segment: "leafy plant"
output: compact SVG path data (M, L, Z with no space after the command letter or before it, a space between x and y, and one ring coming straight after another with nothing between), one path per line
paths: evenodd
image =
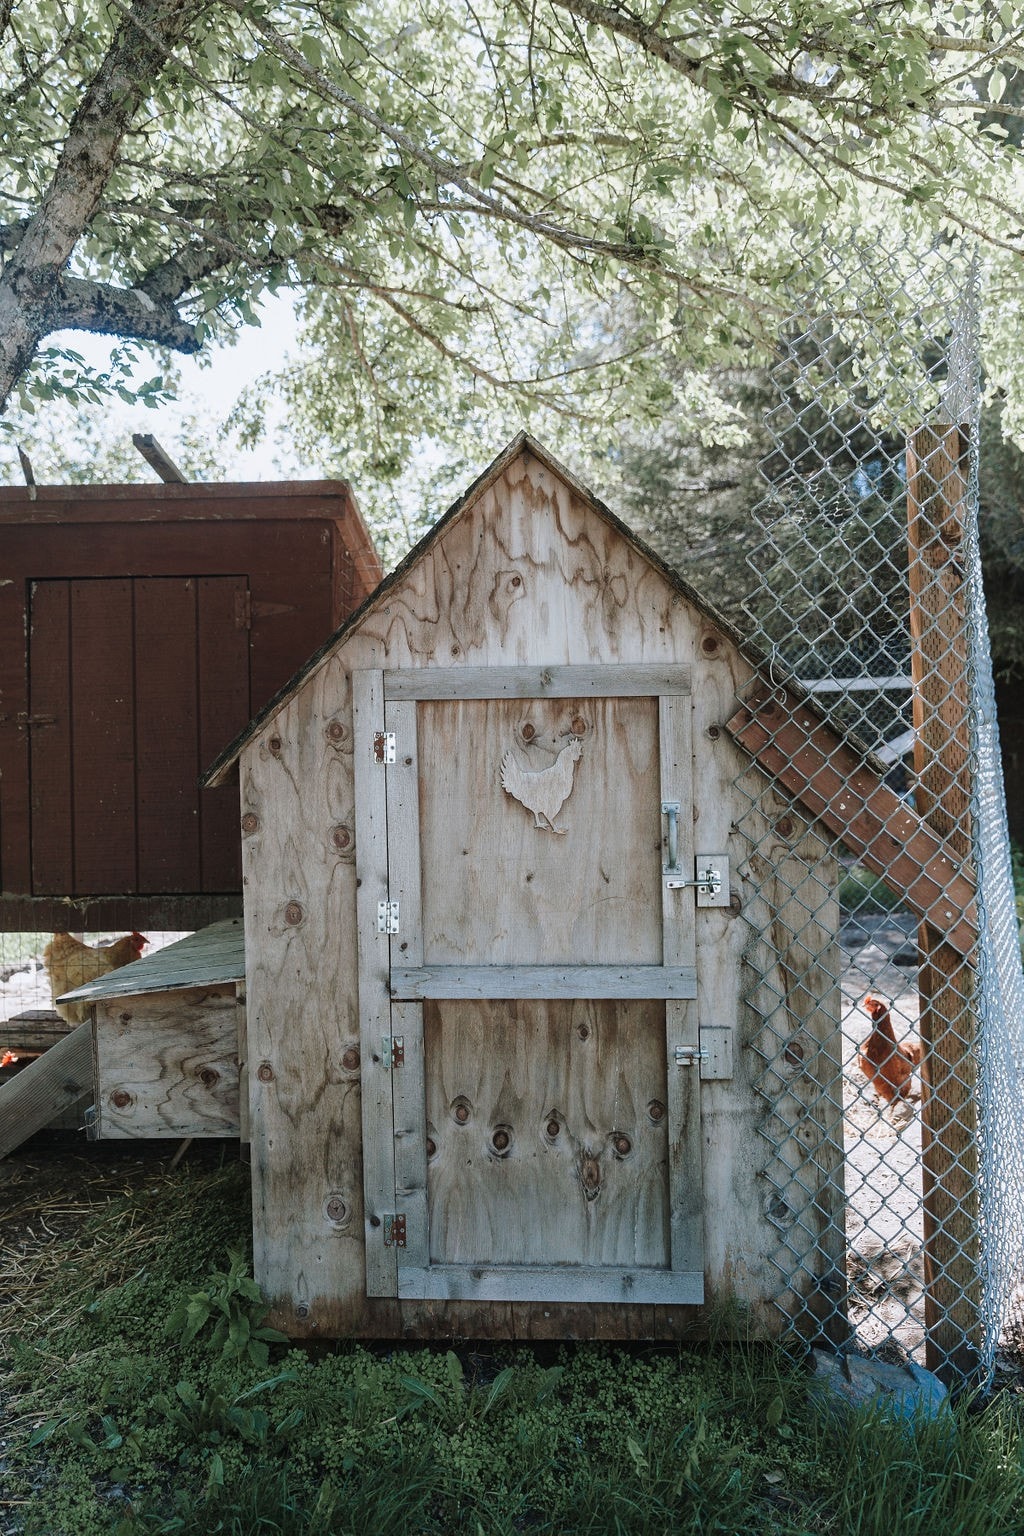
M870 914L894 911L900 906L900 898L884 881L862 865L854 864L843 870L839 887L839 900L841 909L845 912Z
M287 1412L275 1423L262 1407L252 1405L253 1399L295 1378L293 1373L284 1372L231 1396L224 1390L210 1385L203 1394L187 1381L177 1382L173 1395L161 1393L153 1398L153 1407L187 1437L209 1445L217 1445L234 1434L249 1445L263 1448L283 1445L301 1424L304 1416L301 1408L296 1407Z
M211 1349L226 1359L247 1359L261 1368L268 1364L270 1343L287 1343L287 1335L263 1324L269 1309L257 1284L249 1272L248 1259L237 1250L229 1250L229 1267L227 1271L214 1271L204 1287L190 1293L172 1312L167 1324L168 1334L179 1338L183 1344L189 1344L210 1327L206 1338Z

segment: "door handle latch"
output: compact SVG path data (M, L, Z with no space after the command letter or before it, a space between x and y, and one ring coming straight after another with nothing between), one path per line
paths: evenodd
M724 907L730 905L729 866L728 856L724 854L697 854L695 861L695 879L682 878L682 871L670 871L666 868L665 886L667 890L695 889L698 907Z
M678 859L678 825L681 806L679 801L666 801L662 802L661 809L662 813L667 819L667 859L662 871L666 874L681 874Z

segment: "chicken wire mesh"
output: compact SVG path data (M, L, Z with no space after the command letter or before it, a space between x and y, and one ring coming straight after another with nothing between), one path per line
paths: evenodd
M757 578L746 605L761 676L744 701L765 763L776 762L799 815L766 812L764 779L753 767L737 781L749 807L739 827L756 845L741 874L750 891L747 1002L753 1011L768 1152L766 1210L776 1232L780 1306L802 1328L848 1346L902 1353L946 1374L984 1379L1013 1320L1024 1233L1024 1142L1020 1129L1024 991L982 584L978 525L979 283L974 254L950 245L913 260L846 231L803 263L812 276L780 337L768 423L771 450L761 466L768 487L755 512L758 544L747 558ZM805 835L807 808L820 810L811 831L824 839L818 875L787 856ZM781 945L777 915L783 907L796 941Z

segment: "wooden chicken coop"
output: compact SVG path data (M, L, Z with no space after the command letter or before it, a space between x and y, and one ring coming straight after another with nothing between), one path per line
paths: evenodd
M893 867L911 907L965 940L930 872L942 852L933 833L803 704L759 677L714 611L536 443L520 436L209 770L212 787L240 780L244 889L244 995L234 972L188 970L192 989L211 983L222 1061L245 996L239 1132L251 1141L256 1276L292 1336L679 1338L710 1303L739 1300L766 1334L790 1317L835 1319L844 1261L837 871L828 848L836 830L871 864L887 838L906 850ZM158 984L141 963L93 985L103 1134L153 1134L153 1104L174 1101L173 1134L202 1133L201 1057L179 1033L166 1061L113 1000ZM797 1278L779 1283L780 1230ZM233 1131L219 1099L207 1122Z
M239 911L241 886L235 793L199 794L199 775L212 759L377 583L380 565L347 485L338 481L285 484L154 485L0 489L0 927L10 930L194 927Z

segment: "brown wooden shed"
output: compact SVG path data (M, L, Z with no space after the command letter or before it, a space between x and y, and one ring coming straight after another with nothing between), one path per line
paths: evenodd
M283 484L145 485L0 489L0 929L192 928L239 910L240 872L234 791L199 796L199 775L210 761L380 580L381 568L348 486L336 481Z
M678 1338L709 1303L742 1302L765 1333L798 1316L835 1317L844 1264L837 874L825 828L842 831L869 864L905 844L907 900L944 925L927 868L942 854L934 835L798 701L759 678L716 613L536 443L520 436L210 770L213 786L241 774L249 1095L256 1271L280 1325L296 1336Z

